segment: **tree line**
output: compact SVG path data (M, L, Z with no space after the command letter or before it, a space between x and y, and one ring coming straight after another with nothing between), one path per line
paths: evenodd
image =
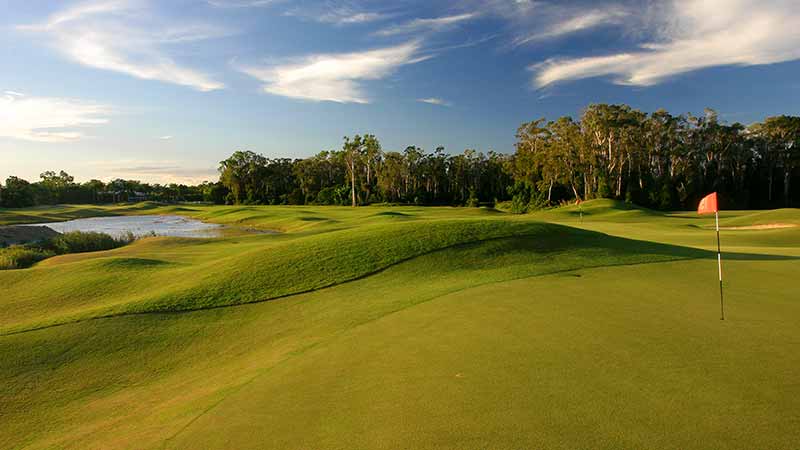
M60 204L95 204L129 202L144 200L150 200L164 202L201 201L223 203L227 192L221 184L208 182L193 186L182 184L149 184L134 180L115 179L108 182L94 179L83 183L75 182L74 177L65 172L46 171L40 175L40 181L32 182L12 175L6 179L4 184L0 184L0 206L10 208Z
M521 212L579 199L614 198L661 210L694 208L699 198L712 191L719 192L725 208L763 208L797 205L800 193L800 117L778 116L747 126L722 122L715 111L708 109L701 115L673 115L663 109L648 114L625 105L589 104L578 120L565 116L551 122L541 118L519 126L514 154L484 153L470 149L458 154L448 154L441 146L430 153L413 145L402 151L385 151L372 133L345 137L340 149L325 151L304 159L269 158L251 151L237 151L219 164L220 180L195 186L146 184L118 179L107 184L94 180L78 185L65 173L45 172L40 182L28 184L26 202L35 204L123 201L138 197L129 193L146 193L156 201L202 201L232 204L284 204L359 205L378 203L404 203L426 205L475 205L509 201L512 211ZM0 192L3 206L19 205L20 186L28 183L12 176ZM127 193L125 197L109 199L109 192Z
M576 199L613 198L663 210L694 208L700 198L712 191L719 192L726 208L766 208L798 204L800 184L797 180L800 167L800 117L784 116L771 117L747 127L739 123L726 124L709 108L701 115L673 115L663 110L648 114L625 105L592 104L586 108L579 120L564 116L551 122L541 118L519 126L515 154L481 153L469 149L460 154L447 154L441 147L430 153L412 145L401 152L383 151L376 136L368 134L345 137L341 150L326 151L305 159L272 159L242 150L220 164L221 182L229 191L225 202L236 203L357 205L382 202L465 205L511 200L511 209L519 213Z
M694 208L701 197L717 190L728 208L762 208L796 204L798 187L795 180L800 164L800 117L783 116L773 117L747 127L739 123L727 124L720 121L715 111L707 109L702 116L684 115L674 116L663 110L647 114L625 105L594 104L587 107L579 122L567 117L547 122L542 119L523 124L518 130L516 152L510 167L517 184L515 201L521 203L546 204L570 198L616 198L663 210Z
M383 151L375 135L366 134L344 139L342 150L324 151L305 159L272 159L247 151L238 151L220 164L220 181L228 190L226 201L233 204L286 204L357 205L386 202L437 205L477 205L479 201L493 201L509 198L508 186L512 183L510 172L506 168L511 156L490 152L486 154L469 149L460 154L448 155L441 146L430 154L415 146L407 147L403 152Z

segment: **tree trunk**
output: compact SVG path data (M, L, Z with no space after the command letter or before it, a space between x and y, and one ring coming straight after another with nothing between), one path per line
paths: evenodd
M768 181L768 200L771 205L772 200L773 182L773 170L770 166L770 168L768 168L769 172Z
M355 161L353 160L350 165L351 165L351 191L352 207L356 207L357 206L356 202L355 183L355 169L354 165Z
M788 207L790 206L790 199L789 197L790 191L791 169L787 168L784 171L784 194L785 206Z
M584 198L589 198L590 189L589 184L588 174L584 172L583 176L584 182Z
M548 195L547 199L548 205L551 201L551 198L552 190L554 182L555 181L551 180L549 186L548 191Z

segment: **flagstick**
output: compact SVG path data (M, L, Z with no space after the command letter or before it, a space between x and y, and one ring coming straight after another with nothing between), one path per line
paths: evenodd
M720 298L721 316L720 320L724 320L724 313L723 290L723 283L721 267L721 256L720 237L719 220L717 211L715 211L716 227L717 238L718 248L718 270L719 276Z

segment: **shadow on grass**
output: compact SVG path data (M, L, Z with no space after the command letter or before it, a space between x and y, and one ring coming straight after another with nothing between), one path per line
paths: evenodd
M586 235L575 234L563 242L562 246L567 246L572 241L570 246L594 246L614 250L623 253L633 253L650 254L662 256L670 256L682 259L717 259L717 251L660 243L649 241L637 240L608 235L602 233L588 232ZM728 259L758 261L800 260L798 256L736 252L728 252L722 251L723 256Z
M331 219L320 217L308 216L304 216L306 217L300 217L299 219L300 221L309 222L314 222L331 221Z
M384 212L380 212L373 215L375 217L414 217L410 214L402 213L403 212L391 211L386 211Z

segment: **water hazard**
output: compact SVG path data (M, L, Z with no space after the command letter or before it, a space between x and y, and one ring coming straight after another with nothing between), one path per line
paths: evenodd
M119 216L84 218L62 222L35 224L30 224L37 226L46 226L60 233L75 231L94 232L100 232L115 236L121 236L130 232L137 236L155 235L160 236L187 237L216 237L221 235L222 225L206 223L193 219L181 216L169 215L143 215L141 216Z

